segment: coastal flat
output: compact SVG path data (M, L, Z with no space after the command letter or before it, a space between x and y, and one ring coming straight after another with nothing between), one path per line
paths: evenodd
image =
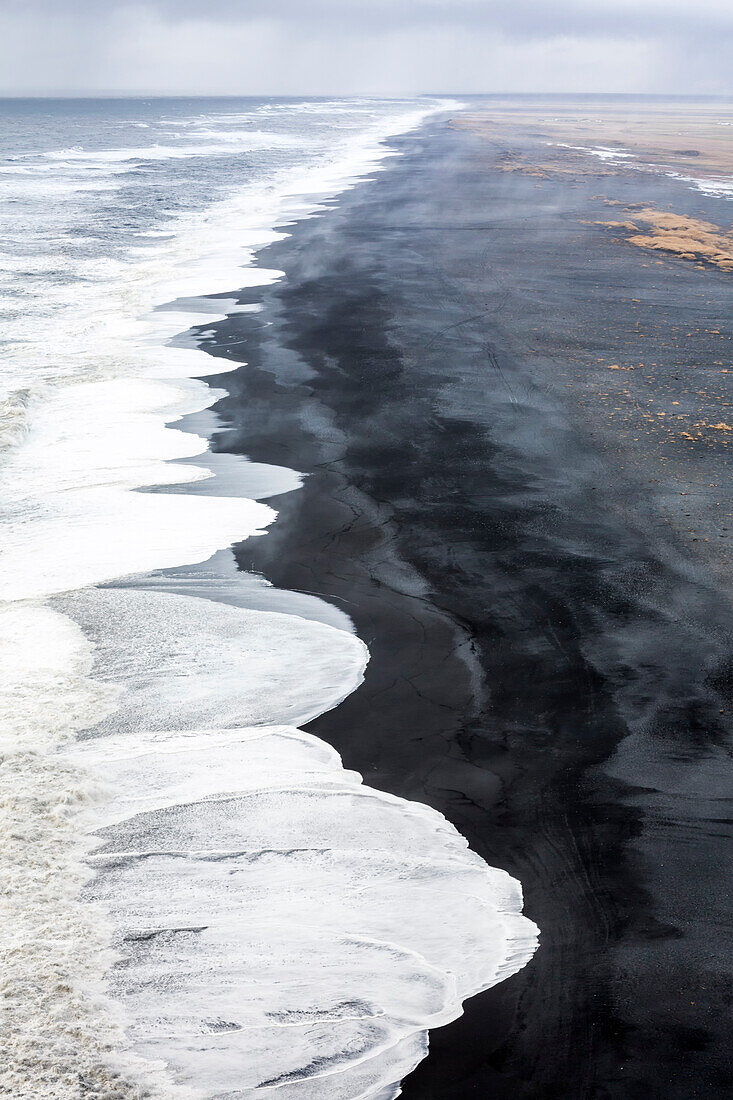
M525 970L466 1004L464 1017L431 1035L431 1054L402 1087L407 1100L474 1097L691 1097L721 1094L731 1086L726 1000L731 975L725 872L729 833L725 763L730 744L731 612L729 593L731 273L705 256L641 245L638 211L654 209L730 233L729 202L660 170L659 158L634 169L568 150L548 154L546 131L489 103L472 106L471 119L441 119L395 142L403 156L259 255L262 265L285 272L281 282L241 295L261 311L232 315L203 340L208 352L246 365L214 382L230 391L215 407L226 427L213 447L308 473L303 489L273 499L280 516L268 535L237 547L239 568L260 572L277 586L322 596L347 612L372 653L363 687L309 726L373 786L439 808L489 864L506 869L523 883L526 912L542 929L541 947ZM653 112L643 119L644 141L665 150L670 139ZM613 119L593 141L630 140ZM711 143L703 149L706 173L714 169ZM561 125L552 140L576 139Z
M515 136L535 140L536 159L540 160L543 149L551 156L553 150L565 149L571 153L586 149L618 150L637 159L648 167L686 172L713 179L733 173L733 143L729 132L733 122L733 112L728 101L668 100L608 99L605 103L595 98L579 97L575 99L526 97L510 99L494 97L489 105L475 111L470 109L453 120L455 125L491 139L512 141Z

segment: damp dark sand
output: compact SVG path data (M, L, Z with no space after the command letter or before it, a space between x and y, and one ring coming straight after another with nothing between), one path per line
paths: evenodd
M213 382L230 391L216 408L229 430L216 437L213 448L308 472L304 488L273 499L280 516L270 532L235 549L240 569L258 571L279 587L320 595L349 613L373 655L363 687L311 727L372 785L440 808L488 863L505 868L524 884L526 912L542 928L541 946L532 962L513 978L466 1004L463 1018L431 1035L431 1055L403 1085L406 1100L481 1098L708 1097L730 1089L730 914L728 910L731 670L729 576L729 412L731 275L717 268L635 248L598 220L610 219L606 203L667 207L721 225L727 205L656 174L534 175L503 170L507 157L538 158L537 139L508 123L490 138L441 119L397 142L404 155L262 254L261 263L285 271L282 282L243 296L263 310L231 317L204 341L210 353L247 364Z

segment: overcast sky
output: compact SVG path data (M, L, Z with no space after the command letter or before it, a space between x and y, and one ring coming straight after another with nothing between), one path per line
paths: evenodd
M697 94L733 94L733 0L139 0L0 0L0 90L1 94L125 92L225 94L411 94L425 92L485 92L592 91Z

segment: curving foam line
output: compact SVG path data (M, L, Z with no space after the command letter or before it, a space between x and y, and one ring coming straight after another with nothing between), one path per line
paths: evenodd
M536 927L521 915L521 888L508 874L486 866L441 813L364 786L356 773L345 771L335 750L292 725L331 708L359 685L368 654L362 642L349 632L289 615L252 611L165 592L114 589L83 592L54 601L95 643L94 681L118 691L115 710L88 728L85 738L64 751L64 761L84 771L107 790L107 800L87 809L86 823L99 839L86 896L110 915L120 961L112 973L111 993L124 1006L133 1053L153 1064L163 1060L175 1079L202 1097L250 1098L273 1093L285 1100L397 1096L400 1081L426 1053L428 1028L445 1024L460 1014L462 1001L524 966L536 946Z
M282 273L243 267L263 245L284 235L272 226L321 208L315 198L343 190L393 152L379 143L390 133L410 128L432 111L430 107L374 127L339 158L285 173L260 193L251 190L212 205L203 219L180 219L155 235L155 251L136 262L86 258L83 281L75 276L74 251L66 246L52 264L41 255L6 259L4 279L12 289L18 273L53 290L47 322L8 296L14 338L4 375L11 417L0 484L7 533L0 554L0 599L17 603L0 607L0 671L4 680L4 767L0 783L6 955L2 980L9 1013L0 1041L0 1089L21 1100L52 1093L57 1100L77 1100L79 1087L97 1100L269 1095L294 1100L392 1100L402 1078L426 1054L427 1030L458 1015L462 999L524 965L536 944L536 928L521 915L521 889L509 876L485 866L448 822L433 810L366 788L329 747L296 727L342 700L360 682L368 652L334 613L308 618L223 605L175 591L79 589L106 580L207 559L220 548L264 530L275 513L249 499L179 493L181 484L230 474L205 454L205 439L176 430L177 418L206 409L218 394L194 379L234 368L190 348L159 346L184 324L199 323L232 303L197 302L197 295L270 282ZM55 192L120 187L125 165L66 153L86 171L111 172L111 179L25 181L24 202ZM260 469L251 476L260 489L297 487L298 474ZM150 313L151 302L166 300L177 308Z

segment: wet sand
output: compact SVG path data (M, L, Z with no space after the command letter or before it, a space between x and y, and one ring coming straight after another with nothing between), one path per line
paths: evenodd
M431 1035L431 1055L403 1085L407 1100L480 1098L709 1097L729 1089L730 918L728 909L731 665L728 435L714 424L728 422L731 276L713 266L648 254L597 222L609 203L673 204L687 215L721 225L726 205L663 177L633 173L538 177L502 169L508 157L537 158L536 139L509 125L491 139L441 119L397 142L404 155L260 255L263 264L286 272L280 283L241 296L263 308L222 322L203 342L211 354L247 364L211 382L229 391L216 410L229 429L214 437L214 448L306 472L305 487L272 500L280 515L270 533L235 548L239 568L261 573L277 586L321 596L348 613L373 654L364 686L311 727L373 785L442 810L488 863L508 869L525 887L525 911L542 929L541 949L523 972L467 1003L463 1018Z
M455 118L454 125L502 142L511 134L534 140L539 161L547 160L549 167L562 171L565 156L584 148L624 151L657 171L673 170L713 180L733 174L733 102L730 98L668 99L613 96L569 97L551 96L539 98L531 96L521 97L494 96L477 102L478 110L469 109ZM512 158L505 160L505 168L510 166Z

